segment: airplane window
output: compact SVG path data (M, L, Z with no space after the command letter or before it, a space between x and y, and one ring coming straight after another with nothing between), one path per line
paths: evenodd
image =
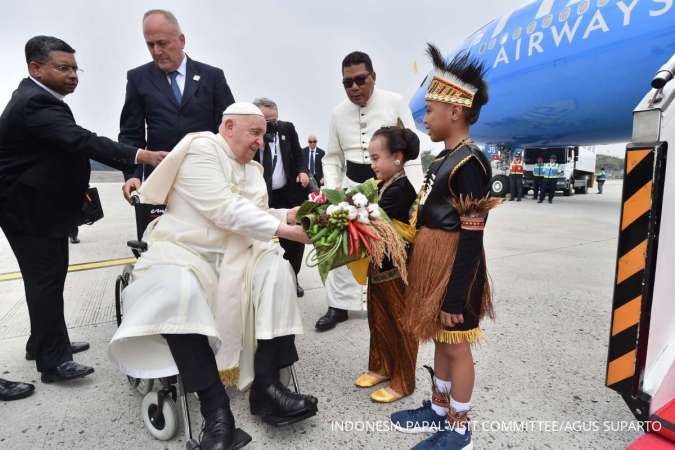
M527 34L532 34L536 28L537 21L532 21L527 27Z
M500 41L500 45L504 45L507 42L508 38L508 33L505 33L501 36Z
M598 8L601 8L607 5L609 1L610 0L598 0L597 5Z
M542 21L542 27L544 28L548 28L551 24L553 20L553 16L551 15L547 15Z
M516 40L520 38L522 34L522 27L518 26L515 30L512 35L513 39Z
M495 47L496 43L496 39L494 38L489 42L488 49L491 50Z
M479 53L484 53L486 51L487 47L487 43L482 43L484 44L481 44L479 51Z
M577 10L577 14L580 15L582 15L587 12L590 6L590 1L588 0L584 0L579 6Z
M571 12L569 7L566 7L559 15L559 20L560 22L564 22L567 21L570 15L570 11Z

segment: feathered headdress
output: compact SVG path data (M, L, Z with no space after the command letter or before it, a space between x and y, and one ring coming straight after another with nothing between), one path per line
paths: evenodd
M435 69L425 99L471 108L474 103L475 95L484 84L483 77L486 71L483 63L471 57L467 51L460 52L447 64L439 49L432 44L428 44L427 53L431 59Z

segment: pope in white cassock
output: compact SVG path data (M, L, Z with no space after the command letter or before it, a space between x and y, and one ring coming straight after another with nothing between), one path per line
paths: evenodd
M251 159L263 144L266 122L260 110L250 103L235 103L226 109L218 134L204 132L187 134L138 190L144 203L167 204L165 214L150 224L144 236L148 248L135 265L132 283L123 291L124 320L111 341L108 354L123 372L132 377L148 379L180 374L186 391L197 392L205 422L201 449L240 448L251 438L240 430L235 433L234 421L221 377L237 383L240 389L250 388L250 412L275 425L292 423L317 414L316 397L292 392L279 382L279 370L299 360L293 338L302 331L293 271L280 246L272 241L273 235L307 244L308 238L300 226L294 225L296 210L269 209L262 166Z

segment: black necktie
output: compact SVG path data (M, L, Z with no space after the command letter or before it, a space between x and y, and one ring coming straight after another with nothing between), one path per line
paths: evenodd
M265 142L264 147L262 159L262 163L264 170L264 175L269 178L271 178L273 169L271 151L270 147L268 142Z
M310 150L310 158L309 169L311 174L314 175L315 175L315 152L312 148L312 150Z

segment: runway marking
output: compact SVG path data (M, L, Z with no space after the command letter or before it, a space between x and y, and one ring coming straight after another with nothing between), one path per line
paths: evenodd
M136 263L136 258L120 258L118 259L113 259L107 260L73 264L68 267L68 272L74 272L98 269L130 264ZM0 274L0 282L5 281L17 280L22 278L21 272L12 272Z

